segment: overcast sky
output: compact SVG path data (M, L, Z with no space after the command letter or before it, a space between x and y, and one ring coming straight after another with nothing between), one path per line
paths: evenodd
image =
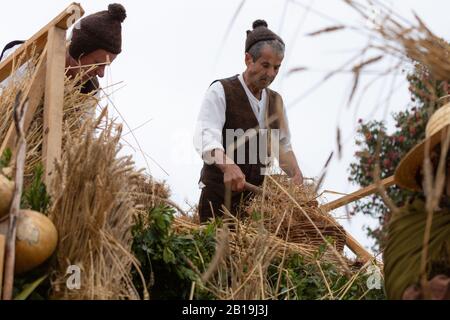
M352 83L352 74L336 76L313 91L309 89L319 83L326 73L337 68L367 44L368 39L350 30L308 38L307 33L332 25L343 24L361 25L364 21L341 0L246 0L231 26L231 21L242 0L175 0L155 1L119 0L126 8L128 16L123 25L123 51L109 69L101 83L105 86L117 83L111 98L117 111L113 113L126 123L124 131L146 124L123 138L134 147L126 147L124 151L134 154L137 166L147 168L156 179L166 180L172 191L172 199L186 208L197 203L200 192L197 185L202 162L193 147L192 137L196 119L205 91L213 80L244 72L244 53L245 33L255 19L265 19L273 31L278 32L287 45L286 56L278 77L271 87L281 93L288 109L293 148L306 177L317 177L330 153L336 149L336 133L339 126L343 137L343 157L332 161L322 189L346 193L354 191L359 187L347 183L349 164L354 158L354 138L358 119L382 119L387 114L407 107L409 99L404 75L385 77L366 92L359 108L345 105ZM69 5L70 1L51 0L32 1L16 0L2 3L0 47L12 40L27 39ZM443 0L395 0L384 2L409 19L414 9L433 31L445 39L449 39L448 17L450 2ZM348 221L341 221L345 228L367 247L371 245L362 225L373 225L376 221L359 215ZM106 9L111 0L80 1L87 14ZM289 69L306 65L311 71L288 75ZM395 87L394 97L387 103L382 103L391 87ZM363 78L363 84L373 79L373 75ZM342 215L345 211L337 210L336 215ZM327 195L329 201L337 196ZM309 5L313 10L304 10Z

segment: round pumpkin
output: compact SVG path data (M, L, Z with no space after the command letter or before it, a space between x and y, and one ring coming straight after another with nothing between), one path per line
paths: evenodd
M7 179L4 175L0 174L0 218L1 218L9 213L9 209L12 201L14 190L14 182L11 181Z
M50 219L44 215L38 212L30 210L21 210L18 217L16 233L16 248L15 269L15 273L19 274L31 270L44 262L49 258L56 249L58 238L57 231L54 225ZM6 235L8 229L9 219L6 219L0 223L0 233Z

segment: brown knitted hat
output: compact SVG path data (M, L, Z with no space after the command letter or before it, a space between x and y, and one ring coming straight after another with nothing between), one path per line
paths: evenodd
M69 53L73 58L77 59L82 55L86 55L98 49L102 49L115 54L119 54L121 50L122 39L121 34L121 23L126 19L126 9L120 4L110 4L107 10L95 13L86 17L81 20L78 28L74 27L71 42L69 48Z
M268 25L266 21L262 20L255 20L252 25L253 29L252 31L248 30L247 32L247 36L245 48L245 52L248 52L252 46L261 41L278 40L284 45L283 40L276 34L269 29L268 30Z

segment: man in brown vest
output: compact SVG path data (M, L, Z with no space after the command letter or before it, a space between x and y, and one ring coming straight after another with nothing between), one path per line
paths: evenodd
M231 203L228 203L230 212L236 215L240 203L251 195L249 191L244 191L246 182L256 185L261 185L264 179L265 170L274 157L278 158L281 167L291 178L293 183L299 185L303 184L303 177L290 143L290 133L285 109L280 94L268 88L276 77L284 57L285 46L283 40L269 29L266 21L258 20L253 23L253 31L247 31L245 51L245 62L247 67L243 74L220 80L214 81L209 88L203 101L198 119L194 143L197 151L202 157L204 161L199 185L202 190L199 203L199 214L201 222L223 214L222 205L228 202L225 196L226 191L231 190Z

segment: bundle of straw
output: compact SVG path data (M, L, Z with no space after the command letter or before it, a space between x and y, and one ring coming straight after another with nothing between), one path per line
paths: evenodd
M57 251L52 279L53 297L67 299L134 299L139 297L133 284L130 271L133 264L138 268L136 260L131 252L132 236L130 231L135 213L133 199L140 174L135 172L133 168L134 164L130 157L118 157L121 128L115 133L113 123L105 123L105 129L97 134L95 130L106 117L104 111L97 122L88 121L80 128L78 136L66 135L67 142L62 159L57 165L57 171L53 181L55 188L54 201L50 215L58 231L60 239ZM81 290L71 290L66 285L66 270L70 265L78 266L81 271Z
M193 295L197 286L210 292L218 299L224 300L243 299L248 300L277 299L286 292L280 288L281 278L285 275L289 280L289 275L285 265L285 261L296 254L302 257L307 265L320 265L330 263L336 266L339 271L348 276L349 280L341 289L346 292L351 285L363 272L367 266L356 269L350 266L350 261L329 253L318 255L318 247L305 243L296 243L288 242L273 234L266 229L263 222L241 221L228 213L223 221L223 226L216 229L216 251L212 260L200 274L201 281L193 282L191 295ZM188 221L184 218L175 218L173 226L174 232L182 234L191 233L195 230L205 227ZM295 284L287 282L285 290L292 292L288 295L293 299L298 299ZM272 279L268 277L269 267L277 269L278 279ZM331 292L329 298L334 298ZM324 278L324 282L329 281Z
M264 194L256 195L248 205L246 209L247 213L256 213L260 214L266 229L289 242L310 245L317 248L324 244L324 239L333 241L337 250L342 253L346 240L345 230L339 225L335 221L323 208L319 207L318 196L315 190L317 188L312 184L306 184L300 187L291 184L288 180L287 176L281 175L276 175L266 179L264 186ZM296 204L292 199L296 200Z

